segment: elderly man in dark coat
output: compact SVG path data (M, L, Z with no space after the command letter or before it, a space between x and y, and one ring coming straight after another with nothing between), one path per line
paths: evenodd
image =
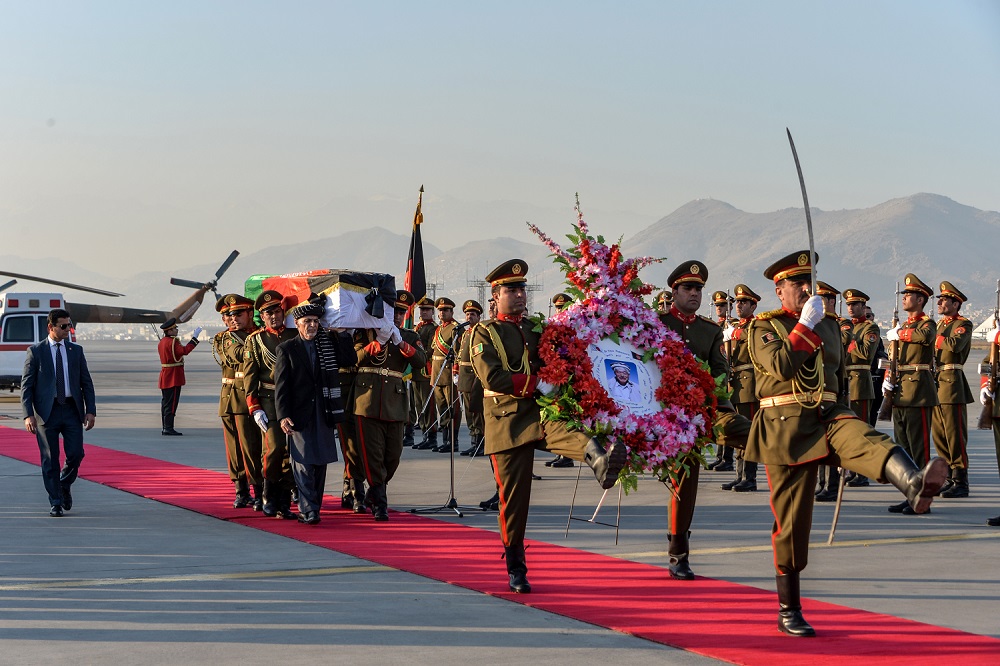
M299 336L278 345L275 366L275 407L282 431L287 435L293 474L299 490L299 521L311 525L319 524L327 464L338 461L336 427L346 419L344 403L341 397L339 368L356 365L357 359L351 336L322 328L319 323L324 311L325 296L312 296L309 301L291 310Z

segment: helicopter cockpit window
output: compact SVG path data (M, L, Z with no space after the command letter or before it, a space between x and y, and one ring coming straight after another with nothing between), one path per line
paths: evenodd
M33 343L35 339L36 316L30 315L19 315L5 317L2 322L2 341L6 343Z

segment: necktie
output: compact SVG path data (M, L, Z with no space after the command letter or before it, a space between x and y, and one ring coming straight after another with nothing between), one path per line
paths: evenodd
M61 343L56 343L56 360L55 364L56 382L56 401L60 404L64 404L66 399L66 389L64 377L62 351L62 347Z

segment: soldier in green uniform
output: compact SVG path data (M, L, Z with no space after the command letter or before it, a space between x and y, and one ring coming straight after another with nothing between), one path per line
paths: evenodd
M726 331L734 326L737 320L731 317L731 310L732 300L726 291L715 291L712 296L715 313L715 322L721 327L724 336ZM707 465L705 469L723 472L734 471L734 448L716 443L716 459ZM727 346L724 341L724 353ZM726 353L728 363L728 353Z
M992 429L994 437L995 451L998 468L1000 471L1000 401L995 400L995 391L991 391L989 386L990 380L989 368L988 363L1000 361L1000 326L998 326L997 331L993 334L988 353L981 366L980 401L985 407L989 401L992 401ZM1000 528L1000 516L988 518L987 525Z
M243 346L244 361L243 368L246 402L252 417L262 432L263 445L262 474L263 478L262 511L265 516L289 519L294 517L291 511L291 496L294 486L286 437L278 422L275 409L273 372L277 345L297 336L297 330L285 328L285 311L282 293L272 290L266 290L258 296L254 303L264 326L248 335Z
M482 454L484 445L483 440L484 423L483 418L483 388L473 369L471 359L471 328L480 322L484 310L477 301L470 299L464 302L462 308L466 318L465 323L470 328L460 332L457 388L461 395L466 419L471 437L471 446L460 454L464 456L477 456Z
M852 411L868 424L873 424L873 403L876 397L875 385L871 370L881 344L881 334L877 324L866 316L867 303L869 296L860 290L851 288L844 291L843 295L850 319L841 322L841 335L846 335L845 358L848 387L848 397ZM869 486L869 478L860 474L855 474L846 484L852 487Z
M447 297L442 297L436 300L435 306L439 315L440 323L435 330L430 347L431 357L431 379L434 384L434 398L438 415L438 427L443 439L442 445L432 450L441 453L457 450L457 431L461 421L459 397L454 384L455 355L453 348L458 323L454 318L455 303Z
M251 418L246 400L243 367L243 347L245 339L255 328L251 317L253 301L238 294L226 294L217 304L216 309L222 314L228 330L219 333L213 339L213 355L223 372L223 384L220 396L219 415L222 419L230 477L236 485L236 497L233 508L243 508L251 505L255 511L263 509L261 465L262 461L262 442L260 430ZM250 497L248 484L253 487L254 497Z
M888 375L883 383L883 392L891 392L893 396L894 440L905 448L916 463L922 466L930 457L933 412L938 403L937 392L932 371L936 333L935 323L924 313L924 308L933 290L911 272L905 276L902 294L902 307L909 315L907 320L887 333L887 341L899 341L898 380L896 386ZM914 515L913 509L906 501L889 507L889 512Z
M404 372L409 365L422 366L425 362L425 354L417 344L419 339L413 331L399 329L414 301L412 293L399 289L395 303L394 322L396 326L385 345L376 340L376 331L370 329L358 330L354 336L354 346L358 357L353 410L354 431L369 488L368 495L375 522L388 521L387 504L387 485L398 467L402 451L403 431L408 409L406 393L403 383Z
M491 456L499 489L499 528L504 547L510 590L516 593L530 593L524 547L525 531L529 508L534 450L541 449L584 461L593 468L597 480L604 489L613 487L628 455L620 442L611 442L607 450L583 433L570 430L561 422L541 422L539 408L535 398L536 389L546 393L554 388L539 382L537 373L540 367L538 348L540 333L534 331L534 324L526 316L526 282L527 264L521 259L512 259L500 265L487 276L497 307L497 317L480 323L471 330L471 354L474 371L483 384L486 439L486 453Z
M838 401L844 364L843 347L835 316L825 315L821 296L808 296L812 265L809 251L799 251L779 260L763 272L772 281L783 308L758 314L748 331L751 358L756 370L756 388L762 405L753 422L745 456L765 464L771 491L770 504L775 518L772 535L779 606L778 629L794 636L815 636L815 632L801 613L799 575L807 564L817 471L820 464L836 465L893 485L906 496L918 513L926 512L947 474L947 465L937 457L921 471L902 448L895 445L889 437L876 431Z
M417 302L420 318L414 329L420 339L421 347L428 357L425 366L421 368L414 368L411 385L413 407L415 420L423 432L422 440L411 448L422 450L437 448L437 413L431 385L431 354L433 339L437 324L434 319L434 301L425 296Z
M575 466L574 461L570 458L558 454L556 457L544 463L546 467L561 468L570 468ZM552 297L551 302L557 312L569 307L572 303L572 298L567 294L563 293L559 293Z
M824 466L819 467L817 488L815 494L816 501L825 502L835 501L838 495L838 490L840 479L840 471L839 467ZM846 348L846 334L843 330L844 323L839 318L836 311L837 298L841 292L824 281L817 281L816 292L823 300L824 314L833 316L837 321L838 327L841 331L842 342ZM841 386L841 391L846 390L847 386L845 382Z
M759 401L756 395L754 369L749 356L746 333L761 297L745 284L737 284L734 289L735 306L739 321L724 331L723 338L729 349L730 371L729 384L731 400L737 413L751 420L759 409ZM721 486L723 490L731 490L737 492L755 492L757 488L757 462L745 460L745 449L736 449L736 479Z
M654 303L654 309L659 313L666 313L669 309L672 302L672 295L668 289L660 292L655 296Z
M728 377L729 364L724 352L723 329L718 323L696 314L701 305L703 289L708 276L708 268L701 261L688 261L677 267L668 278L674 299L669 312L660 316L661 321L679 336L689 351L697 358L707 363L713 378ZM689 564L689 537L697 496L699 471L700 466L696 457L692 455L686 457L678 466L670 501L668 532L668 566L671 577L683 580L692 580L694 576ZM718 445L725 447L727 443L743 448L750 421L736 413L731 403L727 400L720 402L713 430Z
M973 323L959 313L960 307L968 298L949 281L942 281L937 304L938 313L941 317L937 324L937 335L935 343L935 369L937 373L937 393L939 404L934 410L932 422L933 439L938 455L945 459L950 469L949 479L940 495L947 498L963 498L969 495L967 444L968 440L967 405L975 401L965 376L964 365L970 353Z

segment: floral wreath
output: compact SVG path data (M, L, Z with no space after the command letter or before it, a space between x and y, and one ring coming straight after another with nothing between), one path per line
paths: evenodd
M700 446L708 441L719 397L724 395L724 388L712 377L705 364L694 357L679 338L641 298L655 289L638 278L640 269L663 260L646 257L624 260L618 244L606 245L603 236L591 237L577 199L575 233L567 236L575 245L565 250L533 224L527 225L551 251L555 261L567 276L568 292L576 302L546 319L541 313L535 317L536 331L541 331L539 379L554 386L553 390L537 399L543 421L559 421L600 440L617 440L627 445L629 459L619 478L626 492L636 488L638 475L649 471L665 483L676 478L685 465L683 459L691 453L700 459ZM660 371L660 384L653 394L662 409L642 416L620 408L597 378L588 348L604 339L633 345L642 355L643 364L654 359Z

